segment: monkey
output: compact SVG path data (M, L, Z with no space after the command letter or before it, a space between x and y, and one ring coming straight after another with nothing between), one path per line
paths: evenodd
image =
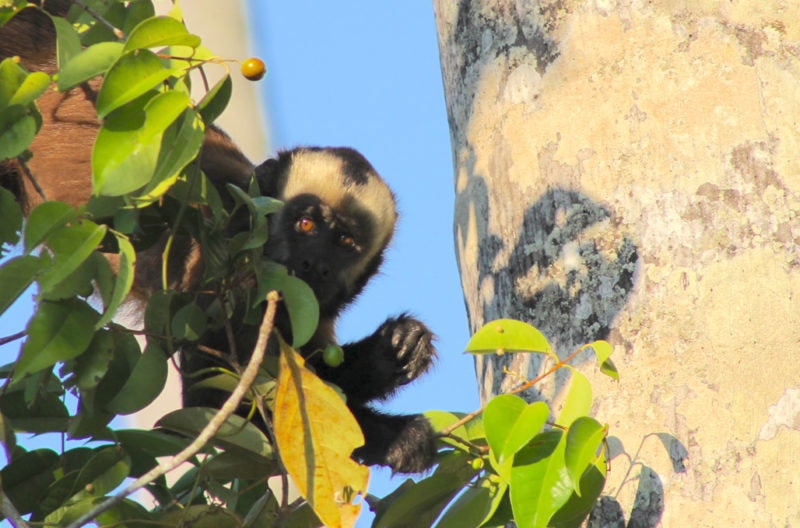
M342 310L352 303L379 269L395 228L397 213L393 193L368 161L356 150L345 147L302 147L284 151L257 166L251 163L224 132L212 125L206 131L200 157L200 168L222 197L229 195L225 185L232 184L245 189L253 177L262 194L285 202L282 208L270 217L268 239L263 254L309 284L319 304L319 325L311 341L300 350L319 377L340 387L353 414L364 432L365 444L353 453L354 458L367 465L384 465L399 473L419 473L434 465L437 448L435 432L425 416L387 414L375 408L374 403L385 399L429 369L436 357L432 332L421 322L406 314L390 317L369 336L357 342L342 345L345 360L337 367L328 366L315 351L335 342L335 323ZM95 116L93 105L98 86L95 80L62 94L49 90L40 100L43 125L31 149L34 155L27 166L17 160L0 160L0 184L14 194L27 213L45 196L77 206L86 202L91 192L91 145L100 125ZM49 18L37 9L24 9L0 29L0 59L18 55L26 69L55 72L55 33ZM188 235L177 237L169 265L169 287L184 291L196 291L203 276L202 247ZM161 288L161 278L151 271L158 268L165 236L159 243L137 252L133 295L144 299ZM219 405L221 396L208 389L194 390L188 376L184 376L184 406ZM214 357L187 349L181 351L181 370L188 374L216 363ZM70 3L62 0L48 0L46 7L53 14L64 14ZM283 335L292 333L286 317L278 317L277 328ZM212 346L225 347L225 341L213 333L206 338ZM250 347L237 346L241 361L248 359ZM233 324L247 335L241 320Z

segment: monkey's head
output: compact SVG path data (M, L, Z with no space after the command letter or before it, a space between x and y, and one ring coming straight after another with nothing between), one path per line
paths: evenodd
M369 278L375 274L383 258L383 252L392 237L397 216L394 197L389 188L365 158L355 150L348 148L297 148L279 153L278 158L267 160L255 170L263 194L283 200L285 206L271 219L270 234L265 250L270 259L286 266L291 273L308 283L318 299L321 317L332 317L361 291Z

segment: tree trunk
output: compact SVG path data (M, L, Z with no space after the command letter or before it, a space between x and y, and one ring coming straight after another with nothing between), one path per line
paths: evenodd
M434 0L456 173L456 246L472 331L496 317L527 320L546 334L562 357L581 344L603 337L613 344L621 383L606 381L588 361L582 370L593 376L598 420L611 424L612 452L638 456L634 466L624 456L614 459L602 507L593 514L591 526L660 526L788 526L800 523L800 296L800 4L795 0L708 2L578 0ZM478 358L476 367L484 399L538 373L538 358L520 354ZM563 381L558 379L529 397L554 397Z

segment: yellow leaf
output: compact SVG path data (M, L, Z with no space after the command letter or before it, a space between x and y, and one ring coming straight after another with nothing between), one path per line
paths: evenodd
M350 459L351 452L365 442L360 427L340 396L313 373L304 367L304 359L290 347L282 344L278 382L274 411L275 436L283 463L298 488L326 527L353 527L360 510L360 504L352 504L359 495L366 496L369 469Z

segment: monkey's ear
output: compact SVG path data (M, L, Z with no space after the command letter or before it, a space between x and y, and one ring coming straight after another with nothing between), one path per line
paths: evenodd
M281 163L278 159L271 158L265 161L255 168L255 176L262 195L266 196L277 197L277 189Z

